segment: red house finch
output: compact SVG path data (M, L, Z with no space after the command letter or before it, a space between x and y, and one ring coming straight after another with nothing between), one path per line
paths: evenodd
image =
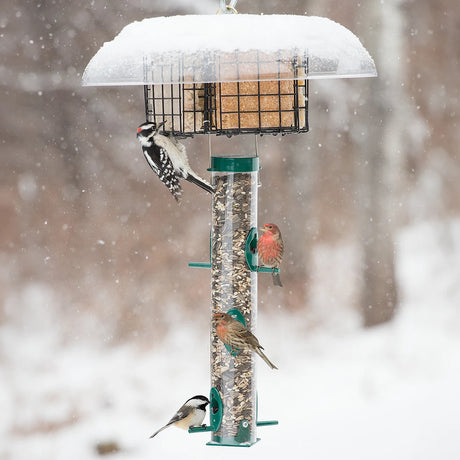
M263 349L258 340L243 324L226 313L217 313L213 315L212 323L216 325L216 333L219 339L225 344L232 348L232 352L234 349L243 350L248 350L253 351L259 355L272 369L278 369L267 357L262 351Z
M280 230L275 224L270 223L266 223L261 230L263 233L257 243L257 249L259 260L262 264L264 266L272 268L279 268L282 260L284 248ZM281 279L278 273L273 273L272 276L274 285L282 287Z

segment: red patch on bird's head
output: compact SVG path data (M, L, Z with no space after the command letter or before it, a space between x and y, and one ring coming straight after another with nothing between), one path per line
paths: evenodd
M137 128L137 133L141 132L142 130L142 128L140 127Z
M264 231L268 231L273 232L279 231L278 226L272 223L265 223L262 230Z
M226 318L226 314L224 313L215 313L213 316L213 322L220 322L224 321L225 323Z

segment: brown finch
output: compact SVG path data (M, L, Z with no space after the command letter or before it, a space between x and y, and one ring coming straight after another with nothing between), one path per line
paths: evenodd
M284 250L283 242L279 228L274 224L270 223L266 223L261 230L263 233L257 242L257 249L259 260L262 264L264 266L271 268L280 268ZM282 287L282 285L279 273L272 273L273 283L274 285Z
M243 324L226 313L217 313L213 315L212 323L216 325L216 333L219 339L225 344L231 347L232 351L237 350L248 350L253 351L259 355L268 365L272 369L278 369L267 357L262 351L263 349L258 340Z

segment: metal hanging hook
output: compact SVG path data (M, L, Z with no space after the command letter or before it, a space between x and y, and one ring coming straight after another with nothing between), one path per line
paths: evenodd
M230 0L229 4L227 4L226 0L220 0L220 7L217 13L218 14L225 14L232 13L237 14L236 5L238 0Z

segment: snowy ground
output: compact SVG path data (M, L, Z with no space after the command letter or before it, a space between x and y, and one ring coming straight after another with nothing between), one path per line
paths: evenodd
M122 450L109 458L123 459L218 458L293 458L357 460L460 460L460 221L443 224L423 224L402 232L398 241L398 278L401 285L402 304L396 319L390 324L370 330L339 331L309 330L301 319L294 320L281 312L278 318L260 319L258 328L268 355L281 369L275 372L262 365L258 367L259 419L279 419L279 426L258 428L260 442L249 449L207 447L208 433L190 435L172 427L151 441L147 437L166 421L187 397L209 391L208 362L208 344L195 350L193 345L202 343L201 331L182 330L169 335L163 347L154 352L129 347L105 348L75 341L62 347L48 295L39 287L30 287L24 295L23 304L9 310L9 321L0 327L0 459L88 460L100 458L94 447L101 442L116 441ZM276 327L282 331L283 340L277 344Z

